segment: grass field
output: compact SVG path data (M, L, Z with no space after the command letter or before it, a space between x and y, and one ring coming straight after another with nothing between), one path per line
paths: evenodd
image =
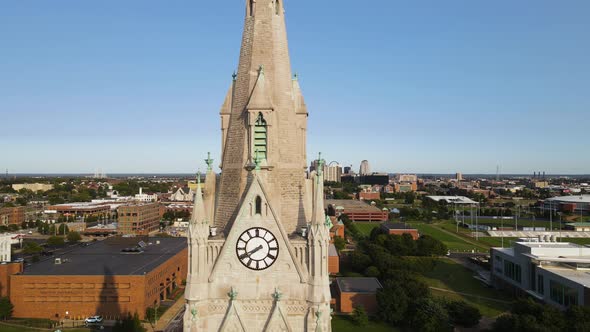
M450 299L458 299L463 300L479 308L483 316L494 317L509 309L509 304L500 302L494 300L510 302L511 298L493 289L487 287L481 282L473 278L473 272L449 259L443 258L438 261L433 271L425 273L422 279L430 286L457 293L452 293L434 290L432 291L434 295Z
M43 329L36 329L21 327L17 327L2 325L2 323L0 323L0 332L36 332L45 331L49 331L51 330ZM82 328L80 329L62 329L62 331L67 332L89 332L92 330L88 329Z
M443 242L447 246L449 250L454 251L470 251L475 249L484 250L488 249L485 246L481 245L479 247L460 237L460 235L452 234L445 232L440 229L435 225L428 224L422 223L412 223L411 225L417 228L421 235L428 235L433 237Z
M355 325L347 316L332 316L332 330L335 332L391 332L395 332L399 331L399 330L385 324L371 321L367 326L360 327Z
M355 222L354 224L360 232L364 235L368 237L373 229L380 226L381 224L382 223L378 223L360 222Z

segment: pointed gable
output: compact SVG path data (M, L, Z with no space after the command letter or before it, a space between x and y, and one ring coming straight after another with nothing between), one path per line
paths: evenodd
M255 85L248 103L245 109L252 110L269 110L273 109L273 106L271 98L266 82L264 70L264 66L261 65L259 69L259 74Z
M287 315L283 311L281 303L277 301L271 314L264 330L266 332L291 332L293 331L287 319Z
M283 263L289 264L295 268L300 282L306 282L307 278L306 273L296 256L293 248L290 243L289 238L277 214L274 210L268 196L263 182L258 174L254 172L251 180L246 189L246 193L240 205L240 209L227 237L223 248L212 270L209 280L211 283L217 278L222 276L225 272L221 266L227 263L237 266L241 266L233 248L242 232L254 225L267 228L273 233L276 238L280 248L280 253L278 259ZM256 213L259 198L260 204L261 214ZM268 270L276 268L277 264L273 264Z
M243 322L242 321L240 311L237 307L236 303L232 300L229 306L221 326L219 330L221 332L245 332L246 330Z

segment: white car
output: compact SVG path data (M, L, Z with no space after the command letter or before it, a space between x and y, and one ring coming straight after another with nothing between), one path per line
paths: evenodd
M85 325L92 324L98 324L102 322L103 320L104 319L100 316L92 316L85 319Z

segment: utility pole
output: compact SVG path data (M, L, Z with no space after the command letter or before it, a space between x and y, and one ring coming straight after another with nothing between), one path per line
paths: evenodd
M553 211L552 206L552 202L550 199L550 231L552 231L553 230L552 225L552 219Z
M502 248L504 248L504 240L503 219L503 203L502 203L500 208L501 210L501 241Z

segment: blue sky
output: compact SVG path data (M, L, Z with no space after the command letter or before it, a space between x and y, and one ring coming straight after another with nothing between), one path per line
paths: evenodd
M590 173L590 39L590 1L512 0L335 1L285 0L293 71L298 72L310 113L308 147L311 157L321 150L326 158L358 169L361 159L368 159L374 171L441 173L494 173L499 163L504 173ZM93 172L97 167L109 172L192 172L203 167L207 150L219 161L220 146L219 109L238 59L244 10L244 0L216 1L173 0L27 1L0 1L0 165L0 169L8 168L12 172Z

